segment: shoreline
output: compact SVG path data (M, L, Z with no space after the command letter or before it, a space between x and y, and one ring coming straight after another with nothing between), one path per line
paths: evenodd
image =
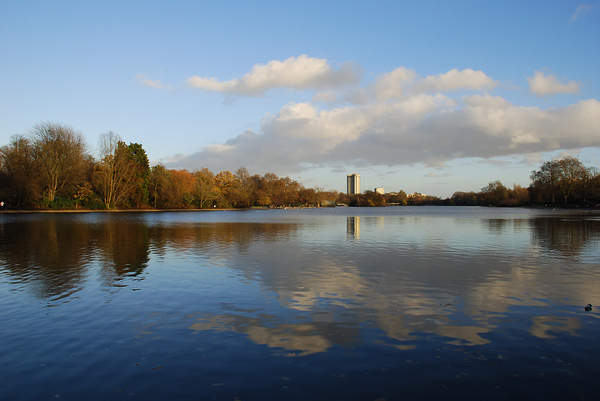
M202 209L197 208L187 209L156 209L152 208L146 209L49 209L28 209L20 210L16 209L0 210L0 215L5 214L58 214L62 213L66 214L85 213L155 213L178 212L203 212L226 211L272 210L309 209L314 209L318 207L308 207L304 206L302 207L270 208L266 207L234 208L224 208ZM524 206L486 206L476 205L472 206L462 205L458 206L454 205L423 205L389 206L382 206L383 208L390 207L423 207L427 206L448 207L468 207L493 208L505 209L518 208L544 210L570 210L593 211L600 211L599 207L550 207L534 205ZM333 208L380 208L365 206L361 207L349 206L337 206ZM320 207L326 209L332 207Z
M223 211L237 211L252 210L252 208L214 208L212 209L108 209L110 210L102 209L38 209L16 210L1 210L0 214L24 214L47 213L139 213L150 212L154 213L161 212L200 212ZM261 208L256 210L262 210Z

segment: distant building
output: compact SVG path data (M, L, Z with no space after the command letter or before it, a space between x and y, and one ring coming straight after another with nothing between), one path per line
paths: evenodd
M385 193L384 187L376 187L375 189L374 187L374 192L379 194L384 195Z
M349 174L351 175L347 175L347 194L349 195L360 194L360 175L358 174Z

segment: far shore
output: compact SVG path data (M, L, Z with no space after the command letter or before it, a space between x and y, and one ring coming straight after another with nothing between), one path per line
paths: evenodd
M221 211L236 211L257 209L261 208L215 208L211 209L42 209L16 210L0 210L0 214L20 214L43 213L134 213L157 212L198 212Z
M313 209L318 207L310 206L274 207L275 208L253 206L249 208L222 208L202 209L198 208L184 209L156 209L152 208L142 209L29 209L25 210L13 209L8 209L0 210L0 214L29 214L48 213L52 214L63 213L67 214L76 213L153 213L176 212L201 212L224 211L272 210L301 209ZM580 210L599 211L600 207L596 206L589 207L579 206L568 206L568 207L535 205L519 206L479 206L472 207L509 209L512 208L538 209L555 210ZM382 207L420 207L433 206L446 207L450 206L461 207L470 207L465 205L426 205L409 205L405 206L389 205ZM356 208L343 205L337 206L351 209ZM326 209L332 207L320 207Z

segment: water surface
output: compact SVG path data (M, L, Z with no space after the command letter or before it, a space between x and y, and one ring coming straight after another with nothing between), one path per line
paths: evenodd
M594 399L600 391L600 307L585 312L585 304L600 305L600 214L594 212L454 207L395 207L178 213L0 215L0 400L66 399L70 400L145 399L292 400L375 400L456 398L469 399Z

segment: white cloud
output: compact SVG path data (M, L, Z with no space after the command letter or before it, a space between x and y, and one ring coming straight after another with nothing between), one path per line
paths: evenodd
M376 98L381 100L392 99L397 99L408 95L420 93L429 93L450 92L462 90L491 90L497 86L497 82L480 70L466 69L461 70L453 69L443 74L431 75L422 78L418 78L416 72L410 69L403 67L399 67L393 71L383 75L376 80L373 89Z
M497 84L496 82L480 70L465 69L461 70L453 69L443 74L426 76L419 85L422 90L430 92L446 92L466 89L475 90L492 90Z
M578 93L580 89L579 85L576 81L571 81L566 83L562 83L553 75L547 75L540 71L535 71L534 76L528 79L530 92L538 96L542 96L565 93Z
M194 76L187 79L187 83L192 87L206 91L218 92L230 95L249 96L259 96L271 89L280 88L299 89L312 89L320 91L313 96L313 101L320 103L335 104L349 103L354 104L366 104L373 100L391 100L421 93L429 93L450 92L464 90L493 90L498 84L481 70L466 69L460 70L454 69L442 74L419 77L414 70L402 66L377 78L373 84L366 87L356 87L360 77L360 68L351 63L346 63L337 69L332 68L326 59L313 58L306 55L301 55L281 61L274 60L264 64L256 64L251 71L240 78L223 81L215 77Z
M326 59L313 58L306 55L295 56L282 61L274 60L263 65L259 64L253 66L252 70L240 78L236 78L228 81L221 81L217 78L194 76L187 80L189 85L198 89L236 95L255 96L260 95L271 89L278 88L305 89L322 89L341 86L358 82L359 74L357 67L350 63L346 63L337 69L332 68Z
M145 86L158 89L168 89L171 87L167 85L166 85L161 82L156 80L152 80L148 78L144 75L143 74L139 74L135 77L137 81L137 82L144 86Z
M338 98L337 92L329 90L331 91L325 91L316 93L313 97L313 102L329 103L331 104L336 102Z
M179 158L169 166L192 169L208 167L214 170L231 169L243 166L257 172L291 173L301 171L308 166L370 165L377 166L394 166L417 163L439 166L448 161L461 158L491 158L509 156L525 156L542 152L600 146L600 101L593 99L583 100L570 106L548 109L515 105L503 98L482 93L495 87L498 83L482 71L470 69L454 69L442 74L419 77L415 71L401 67L381 76L372 84L365 87L352 86L344 91L326 89L333 83L351 81L324 79L342 70L331 70L326 61L302 56L257 67L240 79L224 82L210 80L201 84L226 93L243 94L258 94L275 87L324 89L315 94L312 102L289 103L273 115L266 115L258 132L247 131L222 144L207 147L194 154ZM529 83L533 93L544 94L578 90L576 82L561 83L554 77L537 71ZM446 92L469 90L477 93L462 98L450 97ZM305 62L312 67L304 70L295 64Z
M576 20L583 15L584 15L591 11L594 7L594 5L588 4L581 4L576 7L576 8L572 15L570 16L569 21L572 22L578 21Z
M403 94L406 87L414 82L417 75L413 70L404 67L400 67L379 77L376 82L374 88L377 98L382 99L387 99L398 98Z
M436 165L452 159L471 157L487 158L510 155L519 155L556 150L600 146L600 101L593 99L584 100L570 106L551 109L517 106L500 97L485 95L472 95L456 101L441 94L417 94L394 101L376 102L366 105L321 109L310 103L292 103L283 107L276 115L264 119L259 133L245 132L216 149L208 148L180 160L172 166L194 169L205 166L217 170L247 166L251 171L285 173L299 171L307 165L333 165L342 163L391 166L423 162L429 165Z

